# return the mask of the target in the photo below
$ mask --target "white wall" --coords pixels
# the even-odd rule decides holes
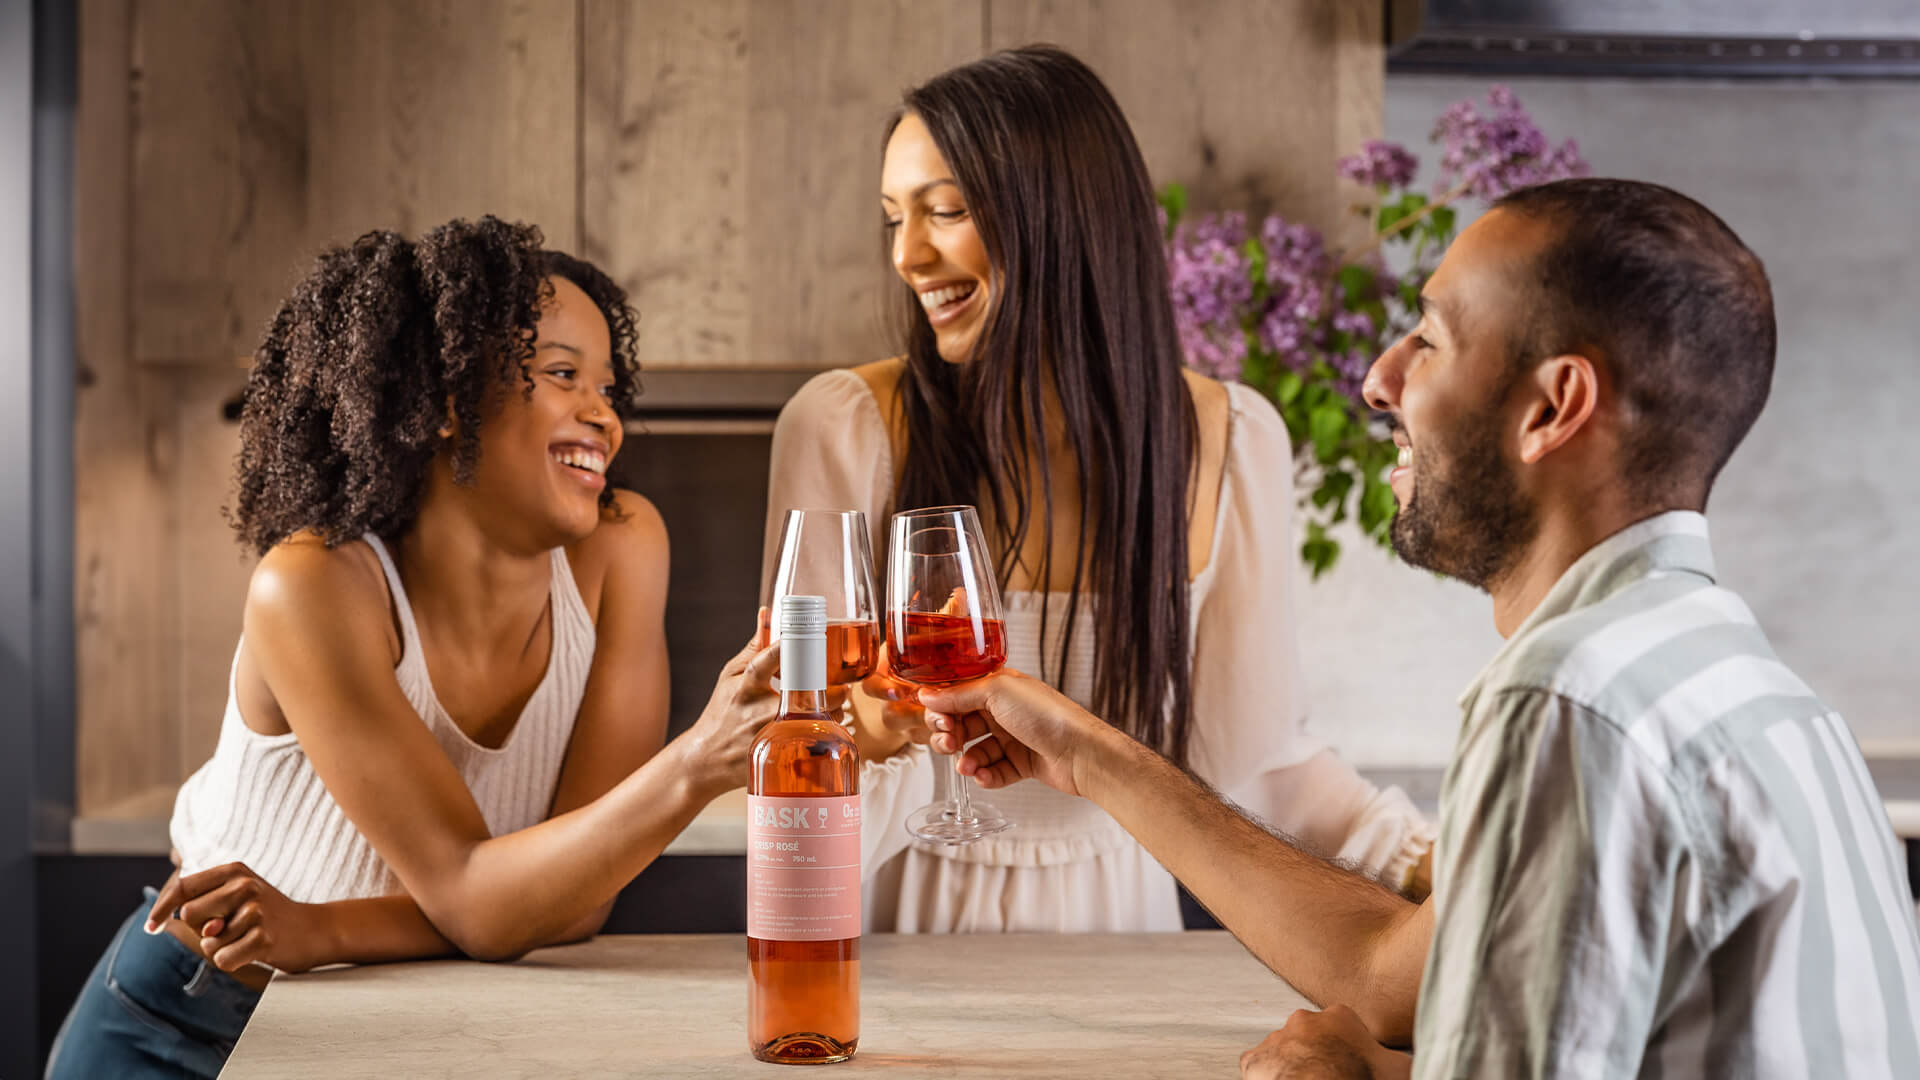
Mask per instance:
[[[1719,214],[1768,265],[1781,341],[1771,399],[1760,421],[1722,475],[1709,508],[1722,583],[1745,596],[1783,659],[1842,713],[1868,752],[1920,754],[1920,436],[1920,83],[1840,84],[1508,79],[1550,137],[1575,136],[1597,174],[1658,181],[1695,197]],[[1444,764],[1458,729],[1455,697],[1499,644],[1484,595],[1393,562],[1354,539],[1337,570],[1302,592],[1302,637],[1317,729],[1356,762],[1375,765]],[[1387,80],[1387,133],[1431,162],[1430,125],[1447,103],[1484,94],[1489,78],[1393,76]]]

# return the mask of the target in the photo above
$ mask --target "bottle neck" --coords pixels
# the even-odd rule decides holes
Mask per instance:
[[[830,715],[825,692],[818,690],[785,690],[782,694],[782,715],[794,715],[807,714]]]
[[[783,713],[803,712],[826,713],[823,689],[826,685],[826,650],[824,636],[788,636],[780,639],[782,686],[792,688],[783,690]],[[818,689],[798,689],[809,686]]]

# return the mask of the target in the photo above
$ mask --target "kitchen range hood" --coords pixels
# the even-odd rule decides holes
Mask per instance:
[[[1387,0],[1390,72],[1463,72],[1509,74],[1723,77],[1920,77],[1920,0]]]

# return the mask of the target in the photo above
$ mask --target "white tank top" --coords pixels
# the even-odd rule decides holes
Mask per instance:
[[[396,876],[328,793],[293,733],[271,736],[255,732],[242,721],[230,672],[228,700],[215,753],[179,790],[169,831],[185,874],[240,860],[294,901],[319,902],[379,896],[404,891]],[[393,672],[401,690],[467,784],[493,836],[535,825],[548,816],[595,651],[595,630],[562,548],[551,551],[551,650],[545,674],[501,748],[486,748],[467,737],[442,708],[432,688],[413,614],[393,560],[381,541],[370,533],[363,538],[380,559],[400,624],[403,653]]]

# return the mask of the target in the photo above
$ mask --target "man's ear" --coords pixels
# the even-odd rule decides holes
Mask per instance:
[[[1530,399],[1523,415],[1519,446],[1520,461],[1527,464],[1535,464],[1566,443],[1587,426],[1597,407],[1600,389],[1598,369],[1590,358],[1577,353],[1556,355],[1538,364],[1524,380],[1524,389],[1530,392]]]

